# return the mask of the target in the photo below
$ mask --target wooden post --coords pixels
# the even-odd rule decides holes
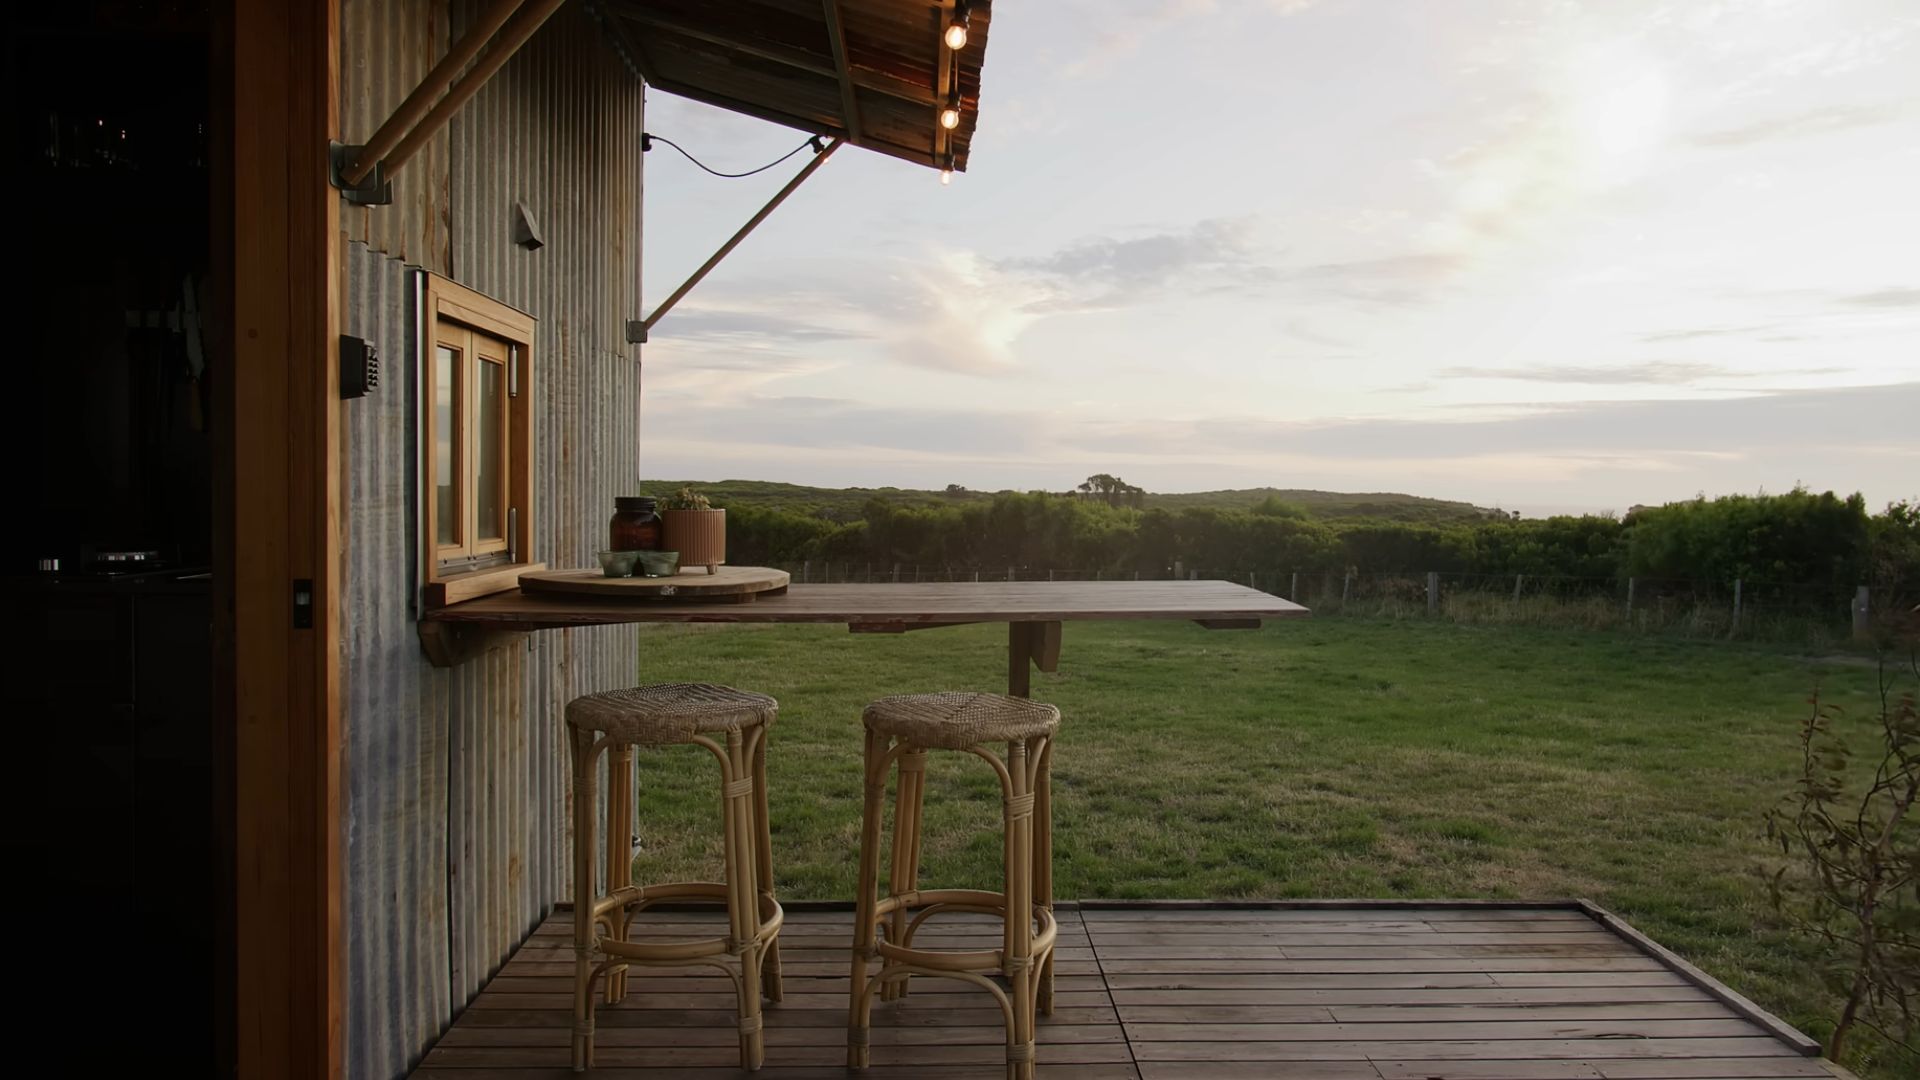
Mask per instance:
[[[1350,598],[1352,578],[1351,572],[1344,574],[1341,599],[1343,603],[1347,602]]]
[[[1733,637],[1738,631],[1742,616],[1743,596],[1743,582],[1740,578],[1735,580],[1734,587],[1732,615],[1728,637]]]
[[[235,1030],[232,1075],[323,1080],[345,1074],[343,893],[344,781],[339,665],[341,525],[338,357],[340,197],[329,185],[328,141],[338,138],[339,0],[300,4],[237,0],[224,8],[213,46],[214,265],[219,319],[210,340],[218,351],[214,414],[214,677],[223,845],[229,844],[231,964]]]
[[[977,584],[980,580],[980,571],[976,568],[973,574],[973,582]]]
[[[1015,567],[1009,566],[1007,569],[1006,581],[1012,582],[1017,580]]]
[[[803,561],[802,568],[802,580],[803,584],[808,583],[810,574],[810,560]]]
[[[1048,571],[1048,575],[1047,579],[1050,584],[1055,580],[1055,571],[1051,567]]]
[[[1139,582],[1140,578],[1140,571],[1137,569],[1134,573],[1134,580]]]
[[[1432,616],[1437,614],[1439,586],[1439,573],[1429,571],[1426,576],[1426,597],[1427,615]]]
[[[900,583],[901,577],[901,565],[897,562],[893,564],[891,580],[896,584]]]
[[[1288,599],[1298,601],[1298,571],[1291,572]]]
[[[1250,570],[1248,574],[1248,586],[1251,588],[1257,589],[1257,576],[1255,572]]]
[[[1636,596],[1637,578],[1629,577],[1627,584],[1627,592],[1626,609],[1629,622],[1631,622]]]
[[[1866,640],[1871,636],[1869,587],[1861,584],[1857,588],[1852,607],[1852,625],[1853,635],[1856,640]]]
[[[1189,572],[1189,580],[1198,580],[1198,573],[1197,569],[1191,569]]]
[[[1524,579],[1524,575],[1517,574],[1512,599],[1514,603],[1518,603],[1521,598]]]
[[[1183,560],[1175,559],[1173,566],[1173,577],[1177,580],[1185,577],[1185,570]]]

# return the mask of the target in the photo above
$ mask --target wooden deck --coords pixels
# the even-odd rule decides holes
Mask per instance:
[[[1575,1080],[1682,1080],[1846,1076],[1811,1056],[1804,1038],[1596,910],[1574,906],[1394,906],[1358,904],[1275,907],[1126,907],[1061,909],[1056,1014],[1041,1024],[1040,1075],[1058,1080]],[[920,978],[906,1000],[876,1007],[872,1069],[857,1075],[844,1069],[847,913],[790,909],[783,940],[787,1000],[768,1011],[766,1080],[996,1079],[1004,1073],[1000,1013],[983,992],[956,981]],[[568,1072],[570,922],[563,912],[540,927],[423,1061],[415,1080],[561,1080]],[[627,1001],[600,1009],[596,1077],[720,1080],[738,1076],[730,984],[722,974],[634,972]],[[991,947],[991,925],[956,916],[942,936],[920,936],[929,945]],[[653,915],[661,936],[686,935],[705,915]]]

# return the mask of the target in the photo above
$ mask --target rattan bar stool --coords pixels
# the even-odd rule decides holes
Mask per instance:
[[[604,972],[608,1005],[624,999],[628,965],[667,967],[716,966],[727,972],[736,986],[741,1067],[753,1071],[765,1061],[760,997],[782,998],[778,943],[784,913],[773,895],[765,763],[766,735],[778,711],[774,698],[721,686],[694,683],[655,685],[579,697],[566,706],[574,772],[575,962],[572,1068],[577,1072],[592,1067],[594,1044],[593,982]],[[720,762],[724,825],[724,881],[633,885],[630,829],[634,812],[632,747],[682,744],[704,747]],[[629,940],[634,914],[660,902],[724,902],[730,919],[725,937],[641,943]],[[609,756],[608,829],[604,852],[608,892],[595,894],[596,764],[603,752]]]
[[[1052,1013],[1052,954],[1057,931],[1052,906],[1049,770],[1052,739],[1061,718],[1056,707],[1018,698],[977,692],[892,696],[869,704],[862,717],[866,731],[864,808],[853,948],[848,1049],[849,1067],[868,1066],[871,1004],[876,991],[886,1001],[905,995],[912,974],[952,977],[986,988],[1001,1005],[1007,1028],[1007,1074],[1010,1080],[1028,1080],[1034,1075],[1036,1014]],[[1003,892],[962,889],[921,890],[918,881],[925,771],[929,749],[964,751],[988,761],[1001,779],[1004,797]],[[913,948],[913,938],[930,917],[947,912],[977,912],[1000,916],[1003,931],[1001,948],[975,952]],[[890,886],[885,896],[876,896],[884,794],[888,775],[897,764],[898,774]],[[987,747],[1004,743],[1004,759]],[[870,968],[876,956],[882,963],[877,973]]]

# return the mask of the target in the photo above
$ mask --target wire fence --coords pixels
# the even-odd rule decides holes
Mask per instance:
[[[1303,604],[1317,614],[1394,618],[1435,617],[1463,623],[1518,624],[1673,633],[1692,637],[1803,641],[1816,645],[1866,637],[1874,614],[1874,599],[1866,586],[1748,579],[1726,582],[1654,578],[1593,578],[1547,575],[1494,575],[1439,572],[1335,573],[1277,568],[1163,567],[1156,570],[1095,570],[1024,566],[963,566],[814,560],[780,566],[798,583],[868,583],[1227,580]]]

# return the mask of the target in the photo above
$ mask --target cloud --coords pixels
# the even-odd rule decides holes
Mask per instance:
[[[1526,381],[1563,384],[1605,385],[1686,385],[1709,379],[1744,379],[1835,374],[1844,369],[1829,367],[1787,370],[1744,371],[1715,364],[1678,361],[1654,361],[1620,365],[1543,365],[1517,368],[1449,367],[1437,373],[1440,378]]]
[[[1695,145],[1706,147],[1741,147],[1778,139],[1808,137],[1881,124],[1898,118],[1904,110],[1894,105],[1879,104],[1868,106],[1828,106],[1769,118],[1740,126],[1695,134],[1689,141]]]
[[[1650,333],[1641,335],[1640,340],[1647,343],[1661,343],[1727,336],[1743,336],[1765,332],[1774,328],[1770,323],[1761,325],[1707,327]]]
[[[662,319],[660,326],[668,328],[674,340],[723,342],[730,344],[769,344],[803,342],[823,342],[853,340],[870,336],[866,331],[762,311],[745,311],[708,308],[677,308]]]
[[[1251,280],[1266,279],[1271,272],[1258,261],[1253,218],[1203,220],[1185,229],[1133,237],[1099,236],[1083,239],[1046,255],[998,259],[990,264],[994,271],[1030,279],[1039,293],[1023,306],[1026,311],[1041,313],[1107,310],[1127,305],[1178,282],[1185,287],[1211,290],[1240,288]]]
[[[1920,307],[1920,288],[1891,288],[1839,297],[1841,303],[1866,307],[1887,308]]]
[[[1342,298],[1368,304],[1403,305],[1424,302],[1469,264],[1461,255],[1432,252],[1423,252],[1358,260],[1319,263],[1284,271],[1279,275],[1282,280],[1299,284]]]

